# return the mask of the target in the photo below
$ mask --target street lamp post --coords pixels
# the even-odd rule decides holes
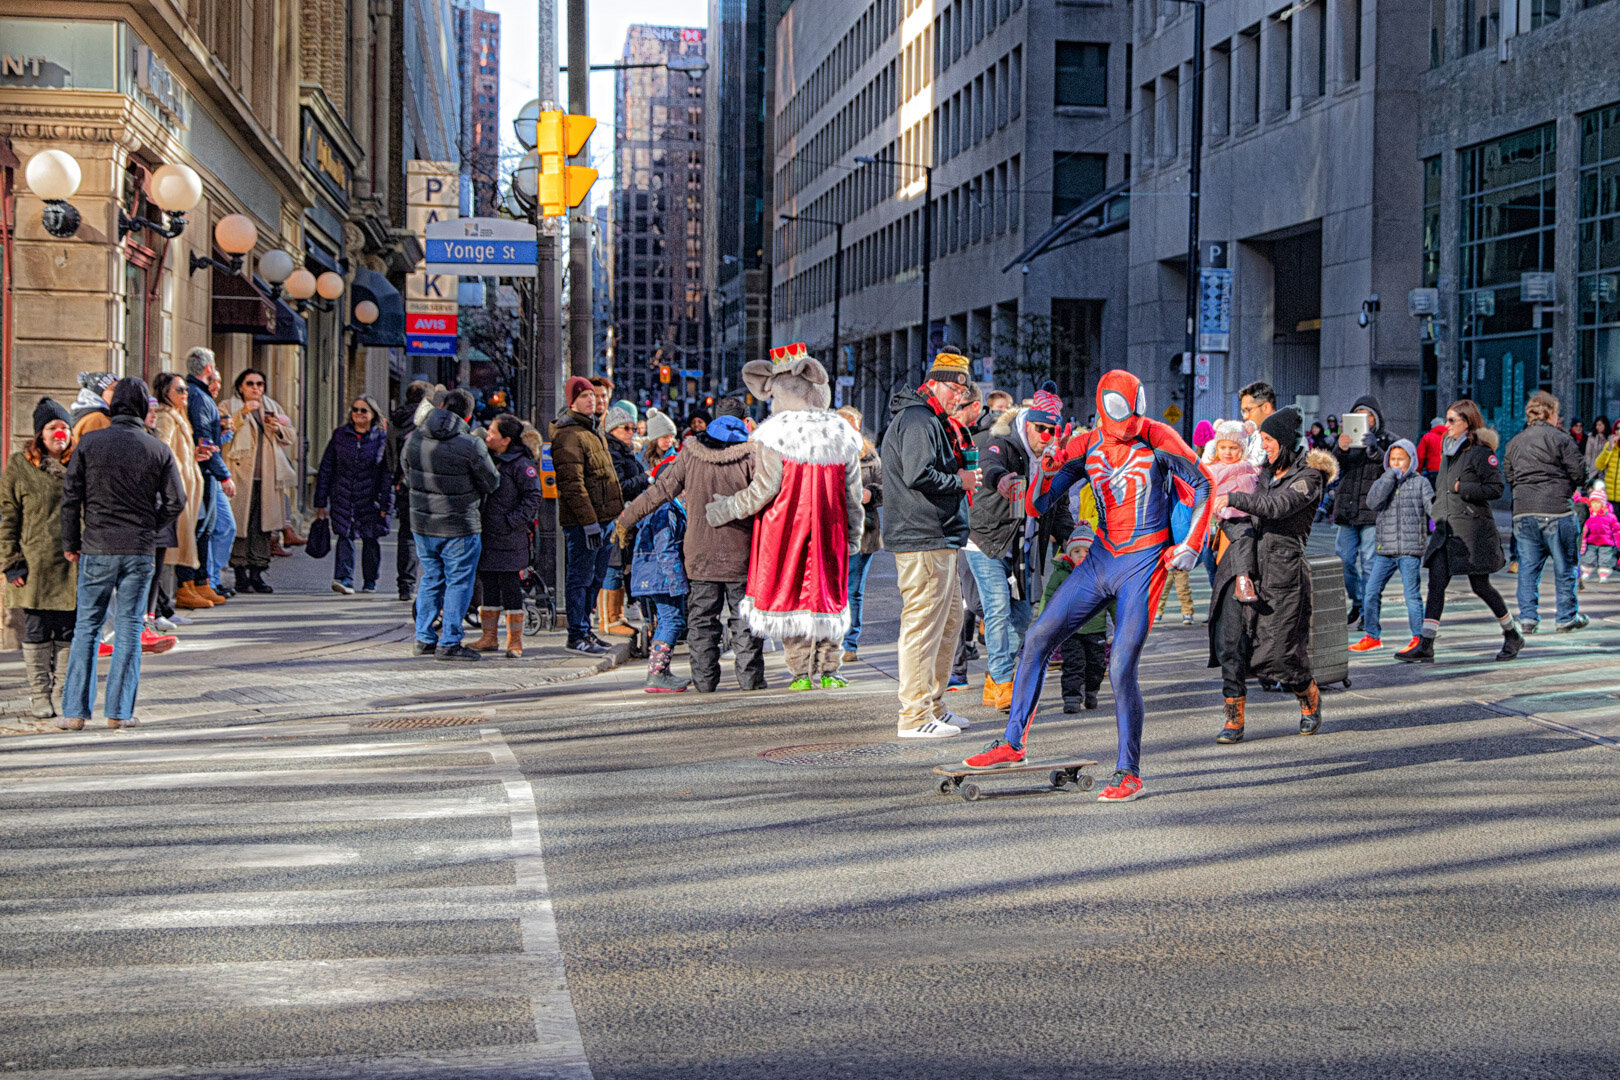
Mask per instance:
[[[1199,273],[1199,249],[1202,137],[1204,102],[1204,66],[1205,0],[1174,0],[1194,7],[1193,73],[1187,249],[1186,260],[1186,306],[1185,369],[1183,375],[1183,394],[1185,406],[1181,424],[1183,437],[1191,443],[1194,427],[1195,358],[1197,350],[1198,299],[1200,290]]]
[[[925,175],[922,239],[922,319],[924,335],[922,353],[922,366],[925,373],[928,366],[928,351],[931,344],[930,299],[932,245],[932,178],[933,166],[859,154],[854,161],[863,164],[922,169]]]
[[[842,281],[843,233],[844,224],[833,220],[803,215],[781,214],[779,219],[785,223],[791,221],[797,222],[801,221],[832,226],[835,231],[835,253],[833,311],[832,320],[832,352],[835,378],[840,372],[840,326]]]

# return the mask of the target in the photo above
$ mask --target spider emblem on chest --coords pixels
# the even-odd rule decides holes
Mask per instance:
[[[1149,489],[1153,460],[1153,452],[1145,446],[1132,445],[1118,464],[1112,463],[1100,448],[1087,463],[1093,488],[1100,493],[1103,505],[1108,509],[1130,507],[1134,512]]]

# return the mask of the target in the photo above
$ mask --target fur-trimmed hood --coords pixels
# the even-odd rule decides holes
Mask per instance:
[[[773,449],[786,460],[811,465],[849,464],[858,461],[862,446],[861,436],[848,422],[830,410],[809,409],[775,413],[759,425],[749,439]]]
[[[1028,410],[1021,408],[1012,408],[1003,411],[997,415],[989,431],[990,437],[1002,437],[1011,436],[1015,430],[1015,422]]]
[[[1496,430],[1487,428],[1479,428],[1472,433],[1476,441],[1494,451],[1498,449],[1500,442],[1500,435]]]
[[[1323,474],[1326,483],[1331,483],[1338,477],[1339,467],[1337,460],[1331,452],[1318,448],[1312,448],[1304,454],[1304,466],[1316,469]]]
[[[701,438],[693,437],[682,443],[681,452],[689,454],[695,459],[711,465],[721,465],[734,463],[746,459],[753,451],[746,441],[726,445],[718,449],[710,447]]]

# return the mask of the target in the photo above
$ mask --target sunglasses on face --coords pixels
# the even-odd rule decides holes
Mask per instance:
[[[1038,423],[1034,423],[1030,425],[1034,432],[1041,435],[1049,436],[1055,433],[1055,428],[1053,425]]]
[[[370,415],[372,410],[364,406],[356,406],[351,409],[351,414],[363,414]]]
[[[248,380],[243,383],[243,387],[262,387],[266,384],[262,381],[254,380]]]

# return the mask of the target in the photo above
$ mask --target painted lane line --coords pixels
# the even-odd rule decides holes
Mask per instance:
[[[244,793],[241,801],[230,803],[142,804],[116,807],[108,824],[121,829],[142,826],[206,826],[310,823],[315,824],[401,820],[416,821],[509,814],[509,804],[504,795],[471,794],[460,796],[433,792],[420,795],[401,795],[338,797],[313,802],[275,801],[250,801],[250,793]],[[84,808],[15,808],[5,810],[6,829],[13,841],[28,830],[85,828],[86,816]],[[485,785],[486,789],[499,783],[491,778]]]
[[[443,866],[474,862],[509,861],[510,845],[504,841],[462,841],[418,842],[391,850],[381,846],[275,843],[249,844],[202,842],[162,846],[158,858],[162,872],[194,870],[332,866],[363,866],[369,870],[385,870],[428,864]],[[154,867],[154,848],[109,847],[105,848],[14,848],[0,852],[0,873],[151,871]]]

